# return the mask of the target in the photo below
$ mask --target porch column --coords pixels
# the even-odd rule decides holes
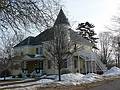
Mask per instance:
[[[89,71],[90,74],[91,72],[91,61],[90,59],[87,63]]]
[[[78,67],[76,68],[79,68],[79,73],[81,73],[80,69],[80,65],[79,61],[80,63],[79,58],[79,53],[78,55],[78,60],[77,65]]]
[[[91,73],[93,73],[93,62],[90,54],[91,67]]]
[[[95,69],[95,73],[97,73],[97,69],[96,71],[97,67],[96,69],[97,65],[96,67],[96,62],[94,62],[95,67],[94,71]]]
[[[85,72],[87,75],[87,65],[85,60]]]
[[[91,71],[93,74],[93,63],[91,59]]]
[[[20,68],[26,69],[26,62],[24,60],[21,64],[23,65],[21,65],[22,67]]]

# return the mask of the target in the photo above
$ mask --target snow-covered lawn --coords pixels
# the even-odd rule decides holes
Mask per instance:
[[[5,79],[10,80],[14,78],[11,77],[6,77]],[[0,78],[0,80],[5,80],[3,79],[5,78]]]
[[[84,83],[88,83],[98,81],[103,79],[104,78],[100,75],[92,73],[90,73],[86,74],[86,75],[82,77],[84,82]]]
[[[35,83],[46,84],[53,83],[54,81],[55,80],[47,79],[42,79],[38,81]]]
[[[27,89],[29,88],[29,89],[34,87],[34,88],[39,86],[40,87],[46,87],[50,85],[57,85],[55,86],[60,85],[76,85],[86,83],[96,82],[97,81],[104,80],[105,77],[109,77],[108,78],[112,76],[115,77],[120,75],[120,68],[114,67],[111,68],[111,69],[107,71],[102,75],[95,74],[93,73],[89,73],[85,75],[78,73],[74,73],[76,74],[72,73],[66,74],[61,75],[61,81],[58,81],[58,77],[57,75],[43,76],[45,78],[45,77],[49,79],[42,79],[41,79],[37,81],[33,82],[25,83],[10,85],[1,87],[0,88],[15,87],[19,87]],[[16,89],[19,90],[18,88]]]
[[[54,75],[48,76],[45,77],[48,78],[56,78],[54,80],[50,79],[41,79],[37,81],[33,82],[25,83],[17,84],[5,86],[0,87],[1,88],[14,87],[19,88],[17,87],[21,88],[19,87],[29,88],[26,86],[28,86],[31,88],[38,86],[43,87],[45,87],[51,84],[56,85],[68,85],[66,86],[71,85],[77,85],[83,83],[88,83],[92,82],[103,79],[100,77],[102,76],[92,73],[88,73],[90,74],[85,75],[78,73],[72,74],[74,73],[69,73],[71,74],[65,74],[61,75],[61,81],[58,81],[58,76]],[[31,85],[32,87],[30,87]]]

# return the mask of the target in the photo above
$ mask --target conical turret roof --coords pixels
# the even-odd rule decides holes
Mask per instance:
[[[65,15],[62,9],[61,9],[54,24],[55,25],[61,24],[65,24],[70,25],[68,20]]]

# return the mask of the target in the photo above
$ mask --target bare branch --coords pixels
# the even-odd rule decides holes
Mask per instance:
[[[43,27],[45,28],[48,27],[52,24],[53,24],[54,19],[52,18],[56,16],[56,14],[55,14],[60,6],[60,1],[58,0],[0,0],[0,29],[2,30],[6,29],[7,31],[10,27],[15,31],[24,29],[29,30],[31,28],[36,27],[40,32]]]

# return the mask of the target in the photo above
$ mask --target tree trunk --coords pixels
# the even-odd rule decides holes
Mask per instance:
[[[4,74],[4,82],[6,79],[6,71]]]
[[[59,81],[61,81],[61,71],[60,62],[58,65],[58,71]]]
[[[119,63],[120,65],[120,60],[119,55],[118,53],[118,67],[120,66]]]
[[[6,80],[6,76],[4,76],[4,82]]]
[[[116,68],[118,65],[118,61],[116,57]]]

